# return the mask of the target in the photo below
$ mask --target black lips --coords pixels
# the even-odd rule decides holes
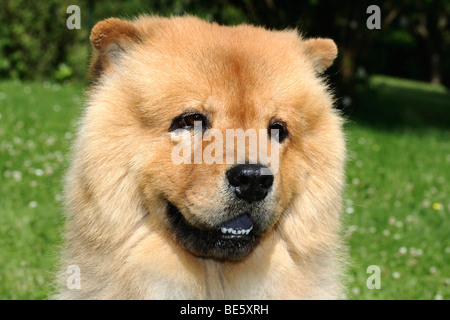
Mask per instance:
[[[260,236],[251,230],[253,226],[253,222],[249,216],[244,214],[230,220],[212,230],[201,230],[188,223],[178,208],[169,202],[167,212],[172,229],[179,244],[196,256],[211,258],[222,260],[239,260],[248,255],[259,241]],[[228,229],[225,233],[223,228]]]

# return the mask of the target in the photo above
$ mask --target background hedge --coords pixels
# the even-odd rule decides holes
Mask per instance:
[[[378,73],[450,85],[450,0],[387,0],[383,1],[321,0],[292,1],[288,0],[246,0],[242,1],[230,0],[203,1],[197,0],[126,1],[58,0],[36,1],[14,0],[3,0],[0,9],[0,77],[28,79],[49,77],[56,80],[83,79],[90,55],[89,32],[95,22],[111,16],[129,18],[145,13],[167,15],[188,13],[226,24],[250,23],[273,28],[297,28],[308,36],[332,37],[337,43],[340,50],[339,59],[330,73],[338,76],[332,81],[344,83],[344,87],[351,88],[357,79],[371,73]],[[367,7],[372,4],[381,7],[382,30],[370,30],[366,27]],[[66,13],[67,6],[77,4],[81,10],[81,30],[68,30],[65,23],[70,14]]]

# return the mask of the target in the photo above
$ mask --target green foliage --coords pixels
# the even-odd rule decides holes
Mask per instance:
[[[6,0],[0,7],[0,35],[0,76],[16,78],[36,78],[52,76],[54,72],[60,68],[62,62],[67,61],[71,55],[70,47],[77,39],[77,34],[68,30],[65,25],[67,17],[66,10],[71,1],[52,0],[44,1]]]
[[[399,1],[351,1],[311,0],[299,2],[283,0],[273,1],[247,1],[221,0],[207,2],[198,0],[166,0],[146,2],[138,0],[80,0],[76,1],[62,0],[37,1],[5,0],[0,9],[0,77],[28,79],[49,77],[60,81],[68,79],[84,79],[90,54],[89,33],[95,23],[109,17],[132,18],[141,14],[175,15],[192,14],[224,24],[238,24],[244,22],[274,28],[297,28],[308,37],[331,37],[337,42],[340,52],[334,67],[329,72],[346,92],[352,91],[357,70],[363,68],[369,73],[380,73],[426,80],[433,78],[448,85],[450,80],[449,48],[450,34],[448,27],[450,8],[446,0],[426,1],[403,0]],[[381,7],[383,30],[368,30],[366,26],[366,9],[371,3]],[[65,24],[69,15],[65,10],[73,3],[81,8],[81,30],[69,30]],[[433,67],[430,63],[431,55],[440,57]]]

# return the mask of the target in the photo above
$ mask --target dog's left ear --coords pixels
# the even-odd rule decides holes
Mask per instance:
[[[337,47],[334,41],[330,39],[320,38],[315,38],[302,41],[304,52],[312,61],[314,69],[317,74],[324,72],[327,68],[331,66],[338,53]]]
[[[96,78],[102,73],[114,67],[114,65],[120,58],[132,45],[141,42],[141,35],[139,31],[132,22],[115,18],[110,18],[99,22],[93,27],[90,36],[90,40],[93,47],[96,51],[96,54],[91,61],[90,70],[91,74]]]

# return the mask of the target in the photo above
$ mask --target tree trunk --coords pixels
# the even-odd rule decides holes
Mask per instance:
[[[431,83],[436,84],[441,84],[442,82],[442,72],[441,59],[441,55],[437,52],[432,52],[431,55],[431,62],[430,71],[431,75],[430,79]]]

